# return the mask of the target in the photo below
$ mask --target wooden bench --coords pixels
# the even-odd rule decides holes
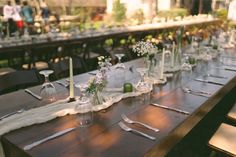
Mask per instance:
[[[224,123],[222,123],[215,133],[211,138],[208,144],[213,149],[219,152],[226,153],[228,155],[232,156],[236,156],[236,127],[234,126],[229,125]]]
[[[227,113],[227,118],[228,118],[233,121],[236,122],[236,102],[235,104],[228,114]]]

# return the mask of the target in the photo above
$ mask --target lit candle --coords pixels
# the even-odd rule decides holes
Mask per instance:
[[[73,73],[73,65],[72,58],[70,58],[69,61],[69,70],[70,84],[70,100],[73,100],[74,98],[74,88]]]
[[[171,65],[172,69],[174,66],[174,62],[175,54],[174,56],[175,52],[175,42],[173,42],[172,47],[171,60]]]

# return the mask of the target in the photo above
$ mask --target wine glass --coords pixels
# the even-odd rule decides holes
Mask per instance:
[[[49,80],[49,75],[53,73],[53,70],[43,70],[39,72],[40,74],[44,76],[45,80],[45,81],[42,86],[41,88],[40,95],[42,96],[43,100],[47,101],[52,102],[56,100],[56,91],[55,87]]]
[[[193,70],[192,69],[192,67],[189,61],[190,59],[190,58],[189,54],[183,54],[184,58],[184,63],[182,65],[182,70],[189,71]]]
[[[75,84],[75,87],[79,89],[80,90],[80,94],[78,102],[79,101],[87,101],[85,100],[89,99],[86,95],[86,90],[88,87],[88,85],[86,84],[77,84],[79,83]]]
[[[121,62],[122,57],[126,56],[122,53],[118,53],[120,54],[116,54],[114,55],[118,58],[118,62],[115,67],[116,69],[121,68],[121,69],[125,69],[125,67],[124,63]]]
[[[147,68],[137,68],[136,71],[140,74],[141,78],[139,82],[137,83],[136,88],[138,91],[143,92],[148,91],[152,88],[151,87],[149,83],[145,81],[144,77],[148,70]]]

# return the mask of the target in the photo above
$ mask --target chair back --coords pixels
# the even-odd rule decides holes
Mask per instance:
[[[38,75],[36,71],[34,70],[20,70],[22,71],[17,71],[5,74],[5,75],[0,76],[0,94],[4,94],[16,90],[24,88],[31,86],[36,85],[40,83],[40,80]]]
[[[59,61],[55,63],[49,63],[49,65],[52,70],[54,70],[55,79],[57,79],[64,78],[69,76],[69,59],[67,58],[68,59],[64,59]],[[77,57],[75,58],[73,58],[73,71],[74,75],[85,72],[84,68],[82,64],[81,58]]]

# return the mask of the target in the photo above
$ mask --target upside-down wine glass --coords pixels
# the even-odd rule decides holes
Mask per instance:
[[[39,72],[40,74],[44,76],[45,80],[41,88],[40,95],[42,96],[43,100],[48,102],[52,102],[56,101],[56,91],[55,87],[49,80],[49,75],[53,73],[53,70],[43,70]]]
[[[118,53],[120,54],[116,54],[114,55],[118,58],[118,62],[115,67],[116,69],[121,68],[121,69],[125,69],[125,67],[124,63],[121,62],[121,60],[125,55],[122,53]]]
[[[138,91],[143,92],[148,91],[152,88],[151,87],[149,83],[145,81],[144,77],[148,70],[147,68],[137,68],[136,71],[140,74],[141,78],[139,82],[137,83],[136,88]]]

